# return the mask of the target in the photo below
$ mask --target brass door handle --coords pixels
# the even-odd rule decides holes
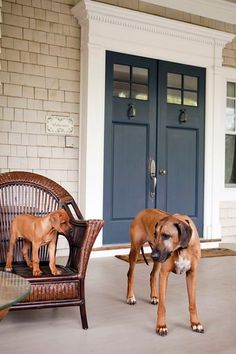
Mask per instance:
[[[150,185],[150,195],[153,199],[155,197],[156,191],[157,182],[156,173],[156,167],[155,160],[151,159],[150,162],[150,180],[151,178]]]

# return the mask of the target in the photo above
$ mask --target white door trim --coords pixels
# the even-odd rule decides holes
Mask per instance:
[[[219,128],[222,115],[223,102],[222,97],[222,49],[226,43],[231,41],[234,35],[198,26],[113,6],[88,0],[82,0],[72,8],[72,12],[77,19],[81,27],[81,86],[80,137],[80,171],[79,184],[80,206],[86,218],[98,218],[103,217],[103,177],[104,155],[104,116],[105,94],[105,55],[107,50],[130,54],[191,65],[206,67],[206,115],[205,138],[205,163],[204,218],[204,238],[215,238],[220,236],[219,207],[219,177],[217,162]],[[96,246],[103,245],[101,234],[96,242]]]

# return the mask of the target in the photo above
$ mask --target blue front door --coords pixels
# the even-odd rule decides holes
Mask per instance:
[[[138,57],[108,52],[106,64],[106,100],[105,123],[104,178],[104,244],[110,244],[125,243],[129,242],[129,228],[130,222],[137,213],[144,208],[157,207],[168,211],[185,213],[193,217],[200,231],[202,227],[203,177],[204,103],[204,70],[202,69]]]

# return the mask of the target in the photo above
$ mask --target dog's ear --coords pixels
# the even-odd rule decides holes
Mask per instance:
[[[158,221],[155,225],[154,230],[154,237],[156,240],[157,236],[157,233]]]
[[[180,222],[175,224],[175,225],[177,228],[179,233],[180,243],[180,247],[183,248],[187,248],[192,235],[192,228],[191,228],[189,223],[187,219],[186,222],[187,223],[180,221]]]
[[[54,228],[58,228],[60,224],[60,215],[59,217],[58,213],[53,213],[51,214],[49,219],[52,227]]]

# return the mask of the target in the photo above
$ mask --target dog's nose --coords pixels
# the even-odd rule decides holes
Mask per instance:
[[[154,250],[151,252],[151,256],[154,261],[158,261],[160,258],[160,252],[158,250]]]

